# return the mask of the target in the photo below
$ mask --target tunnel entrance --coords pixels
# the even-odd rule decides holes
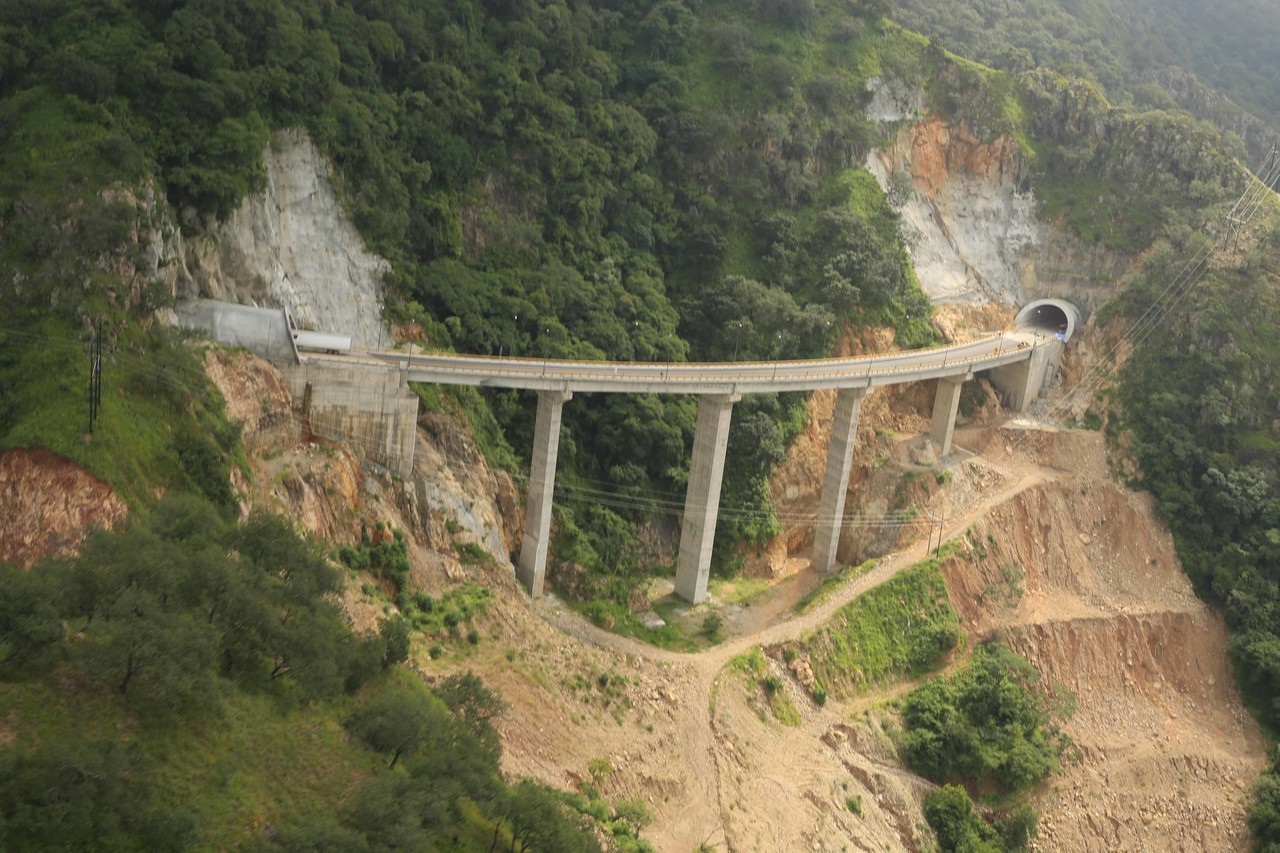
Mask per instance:
[[[1015,327],[1020,330],[1035,331],[1054,335],[1061,334],[1064,339],[1069,339],[1083,319],[1080,310],[1073,304],[1064,300],[1052,299],[1045,299],[1031,302],[1024,306],[1018,313],[1015,319]]]

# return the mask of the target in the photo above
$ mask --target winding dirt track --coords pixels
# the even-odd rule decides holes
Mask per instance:
[[[673,676],[671,683],[679,686],[674,732],[677,740],[670,752],[681,760],[689,783],[682,802],[669,807],[647,835],[662,850],[688,850],[704,842],[711,822],[712,842],[716,841],[714,816],[718,816],[722,827],[730,805],[724,801],[721,781],[725,774],[727,734],[717,730],[713,703],[719,677],[730,660],[756,646],[767,646],[797,639],[825,624],[834,613],[852,600],[887,581],[926,556],[925,542],[915,542],[908,548],[882,557],[873,569],[832,592],[823,602],[802,614],[792,615],[755,633],[734,637],[715,647],[694,653],[671,652],[602,630],[569,610],[542,603],[536,605],[540,615],[560,630],[598,648],[666,666]],[[981,459],[976,461],[997,471],[1009,485],[990,493],[950,521],[945,530],[945,539],[960,534],[986,513],[1036,485],[1061,479],[1062,473],[1037,466]],[[816,712],[828,727],[841,725],[842,711],[832,708]],[[890,768],[894,773],[906,773],[898,768]]]

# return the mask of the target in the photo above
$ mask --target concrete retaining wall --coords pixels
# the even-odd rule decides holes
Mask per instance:
[[[313,434],[348,445],[363,460],[382,465],[398,476],[407,478],[412,474],[419,398],[408,389],[405,372],[392,365],[334,363],[310,358],[305,364],[281,369],[292,392],[295,407],[301,410]]]

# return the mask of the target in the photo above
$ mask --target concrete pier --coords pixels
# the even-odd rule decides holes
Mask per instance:
[[[849,477],[862,401],[866,393],[865,387],[839,390],[835,406],[822,492],[820,500],[811,563],[818,571],[829,574],[835,567]]]
[[[676,595],[694,604],[700,603],[706,596],[711,556],[717,518],[729,429],[733,404],[741,397],[736,394],[700,396],[697,423],[684,510],[675,586]]]
[[[540,391],[538,397],[533,452],[524,531],[517,571],[518,577],[532,597],[540,597],[543,592],[559,438],[564,404],[573,396],[571,391]]]
[[[950,454],[961,389],[968,375],[938,378],[932,417],[930,438],[936,447],[939,457]]]
[[[989,374],[992,384],[1001,392],[1002,401],[1007,408],[1023,413],[1039,395],[1052,376],[1061,356],[1062,344],[1056,340],[1042,342],[1030,352],[1027,359],[993,368]]]

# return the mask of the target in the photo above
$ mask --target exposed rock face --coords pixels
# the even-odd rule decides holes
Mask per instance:
[[[1067,298],[1090,312],[1115,293],[1114,285],[1130,259],[1083,242],[1040,220],[1034,193],[1026,187],[1025,163],[1015,141],[1007,135],[985,143],[966,129],[932,117],[903,129],[890,147],[870,153],[867,166],[898,205],[912,260],[923,287],[935,303],[978,303],[993,301],[1016,306],[1043,295]],[[909,192],[897,175],[909,176]]]
[[[226,221],[217,225],[207,234],[182,241],[159,231],[157,250],[169,252],[180,267],[173,275],[179,297],[204,297],[245,304],[288,307],[300,327],[351,335],[356,346],[383,345],[390,340],[381,320],[382,277],[387,261],[367,251],[354,225],[344,216],[329,178],[329,164],[304,131],[293,129],[275,133],[263,157],[268,181],[263,192],[248,196]]]
[[[247,453],[253,456],[264,456],[292,448],[301,439],[301,427],[292,414],[292,398],[283,377],[267,363],[247,352],[210,348],[205,353],[204,361],[206,373],[223,395],[228,419],[241,426],[241,439]]]
[[[42,557],[72,555],[93,528],[113,528],[127,516],[128,508],[105,481],[100,480],[73,463],[48,451],[16,449],[0,454],[0,560],[28,566]]]
[[[870,120],[880,123],[887,123],[918,120],[923,114],[925,109],[925,95],[923,91],[891,78],[874,77],[867,80],[867,89],[871,97],[864,111]]]
[[[426,413],[420,418],[424,429],[420,430],[411,489],[400,496],[401,508],[407,518],[415,519],[425,545],[439,551],[448,552],[455,541],[460,544],[475,543],[501,565],[507,564],[521,533],[520,499],[514,482],[508,472],[490,469],[468,434],[462,431],[452,419],[436,413]]]

